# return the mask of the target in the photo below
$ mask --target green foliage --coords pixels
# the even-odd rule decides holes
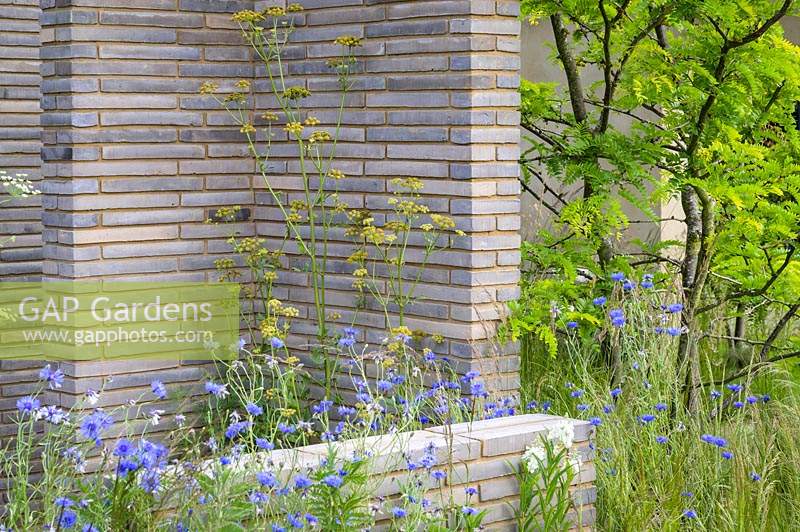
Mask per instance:
[[[797,348],[796,315],[800,308],[800,264],[796,251],[800,234],[800,138],[794,112],[800,97],[800,48],[785,39],[780,21],[798,11],[792,0],[703,1],[683,0],[642,1],[522,0],[521,9],[526,23],[551,23],[555,42],[553,59],[563,70],[566,84],[522,82],[521,114],[529,145],[522,156],[522,173],[526,188],[556,216],[552,235],[527,245],[522,300],[509,324],[517,337],[523,329],[540,338],[547,338],[538,328],[552,321],[545,311],[555,296],[574,305],[581,298],[579,281],[595,282],[613,271],[630,272],[630,266],[651,265],[653,273],[672,272],[681,274],[684,337],[676,348],[688,363],[679,370],[696,386],[703,373],[731,369],[731,357],[738,353],[733,370],[764,363]],[[644,219],[659,223],[657,213],[666,201],[681,202],[684,212],[670,223],[681,224],[685,240],[633,246],[623,244],[629,222],[622,205],[634,205]],[[696,402],[695,387],[689,386],[689,402]],[[552,353],[551,339],[545,349]]]

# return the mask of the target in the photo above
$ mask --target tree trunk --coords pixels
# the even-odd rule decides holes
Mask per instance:
[[[681,201],[685,216],[687,230],[685,248],[685,255],[682,266],[682,285],[684,309],[681,315],[681,322],[684,333],[680,337],[678,349],[678,366],[685,383],[686,391],[686,405],[691,411],[696,407],[698,391],[695,386],[699,381],[699,362],[697,358],[694,319],[695,321],[695,305],[693,304],[695,291],[703,288],[697,286],[698,270],[700,266],[703,232],[703,218],[698,195],[692,187],[685,185],[681,191]]]

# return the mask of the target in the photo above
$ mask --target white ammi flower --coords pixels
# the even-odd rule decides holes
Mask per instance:
[[[522,457],[522,460],[529,472],[535,472],[546,459],[547,453],[544,447],[537,445],[531,445],[526,450]]]
[[[567,450],[566,458],[575,475],[580,473],[582,462],[579,452],[569,452],[574,442],[574,424],[569,420],[562,420],[548,430],[547,439],[553,446],[553,451],[557,454],[563,450]],[[529,472],[535,472],[547,460],[547,451],[545,447],[539,444],[531,444],[526,450],[522,457],[522,461]]]
[[[571,449],[574,439],[574,426],[572,422],[568,420],[563,420],[551,428],[548,434],[548,439],[557,446],[559,445],[566,449]]]

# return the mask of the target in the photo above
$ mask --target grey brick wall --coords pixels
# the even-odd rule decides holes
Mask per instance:
[[[467,368],[478,368],[495,378],[494,389],[516,388],[516,359],[507,346],[494,346],[490,339],[504,303],[515,296],[519,262],[518,107],[519,34],[518,2],[487,0],[392,1],[350,0],[331,2],[301,2],[307,10],[298,19],[287,69],[292,85],[301,85],[313,92],[308,105],[325,125],[332,125],[335,114],[337,83],[325,61],[339,53],[329,42],[342,33],[364,37],[364,47],[358,50],[359,67],[344,115],[344,137],[336,151],[349,177],[346,200],[353,206],[363,206],[385,214],[390,193],[389,179],[414,175],[425,181],[424,200],[432,211],[451,215],[468,236],[457,240],[453,248],[434,257],[418,293],[427,299],[414,307],[408,326],[444,336],[445,342],[435,348]],[[356,297],[346,290],[352,269],[342,258],[331,265],[333,284],[344,287],[334,295],[346,320]],[[293,160],[294,150],[272,149],[286,156],[286,173],[276,170],[273,182],[290,191],[298,189],[300,181]],[[376,343],[384,332],[369,327],[382,322],[378,309],[360,313],[356,321],[367,330],[364,339]],[[255,210],[259,234],[266,236],[280,217],[276,209],[262,207]],[[294,275],[289,286],[289,300],[308,301],[308,279]],[[267,194],[256,193],[256,203],[268,201]],[[274,1],[256,2],[256,8],[274,5]],[[277,244],[278,235],[267,241]]]
[[[231,252],[226,240],[231,232],[266,237],[268,245],[279,242],[281,219],[246,153],[241,132],[211,98],[197,94],[203,81],[215,81],[227,92],[239,78],[258,79],[259,72],[230,17],[235,10],[276,4],[243,0],[41,0],[41,75],[43,210],[29,221],[33,237],[42,223],[43,274],[47,279],[214,280],[213,261]],[[412,310],[408,326],[445,336],[436,350],[460,363],[460,369],[480,368],[496,389],[515,389],[517,363],[512,346],[496,346],[490,339],[505,302],[515,296],[519,262],[518,115],[518,2],[510,0],[301,0],[306,10],[294,18],[298,28],[286,50],[285,69],[293,85],[303,85],[313,92],[307,102],[325,127],[333,124],[338,98],[336,79],[325,63],[340,52],[331,41],[342,33],[365,37],[353,90],[347,100],[338,160],[348,176],[346,198],[352,205],[387,212],[391,177],[415,176],[425,181],[424,197],[431,210],[452,215],[467,236],[456,241],[454,248],[434,257],[417,293],[427,298]],[[62,394],[65,403],[88,387],[97,387],[104,372],[121,372],[111,385],[114,401],[137,395],[152,377],[189,382],[198,378],[201,366],[127,364],[117,365],[66,364],[71,379]],[[273,185],[291,194],[299,188],[295,147],[277,138],[270,170]],[[352,316],[351,267],[344,262],[346,246],[341,246],[342,256],[331,263],[330,285],[340,287],[331,296],[345,320]],[[309,314],[308,278],[286,271],[278,295],[301,308],[301,317]],[[236,204],[251,208],[252,219],[233,225],[215,226],[202,223],[217,207]],[[32,55],[28,97],[20,100],[29,122],[36,113],[36,31],[23,32],[33,45],[13,47]],[[382,316],[374,309],[360,313],[357,323],[365,332],[362,339],[379,340]],[[17,20],[16,12],[33,14],[37,7],[21,0],[0,5],[23,28],[36,28],[36,17]],[[300,344],[310,327],[300,321],[289,341]],[[31,167],[38,166],[35,132],[31,140]],[[258,93],[258,104],[269,107],[269,94]],[[0,120],[5,116],[5,100],[0,100]],[[290,258],[289,266],[301,265],[300,258]]]
[[[43,258],[42,271],[45,279],[92,279],[188,281],[213,279],[213,261],[226,252],[224,241],[232,230],[203,223],[219,205],[253,204],[253,162],[236,151],[241,136],[218,107],[197,94],[202,82],[217,79],[229,88],[240,77],[252,77],[254,69],[249,49],[243,45],[238,28],[229,18],[235,10],[252,7],[252,2],[171,0],[75,0],[68,2],[42,0],[42,88]],[[188,394],[202,393],[203,374],[212,369],[206,365],[165,361],[102,362],[62,363],[68,378],[58,399],[67,406],[89,389],[107,389],[100,402],[109,408],[146,393],[153,378],[184,385]],[[255,224],[247,221],[235,228],[241,234],[255,234]],[[176,405],[167,402],[164,429],[169,429]]]
[[[38,21],[40,12],[38,0],[0,0],[0,168],[12,173],[27,173],[31,180],[38,182],[41,177],[40,166],[40,91],[39,56],[40,42]],[[41,197],[25,198],[4,205],[0,211],[0,240],[5,243],[0,251],[0,276],[5,279],[31,280],[37,278],[41,270]],[[13,236],[13,241],[6,240]]]

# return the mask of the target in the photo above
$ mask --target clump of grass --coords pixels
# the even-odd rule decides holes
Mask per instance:
[[[529,368],[524,384],[524,400],[529,411],[542,411],[585,419],[598,426],[596,442],[598,528],[604,530],[672,530],[688,528],[712,530],[800,530],[800,445],[794,424],[800,415],[798,384],[779,366],[742,380],[727,380],[712,363],[712,353],[706,353],[708,382],[702,388],[700,407],[691,410],[685,406],[685,388],[676,347],[682,333],[680,322],[681,307],[669,290],[615,288],[609,297],[594,297],[593,315],[600,316],[599,325],[588,320],[569,321],[573,310],[562,311],[554,304],[554,327],[560,338],[558,355],[553,357],[532,338],[523,342],[524,364]]]

